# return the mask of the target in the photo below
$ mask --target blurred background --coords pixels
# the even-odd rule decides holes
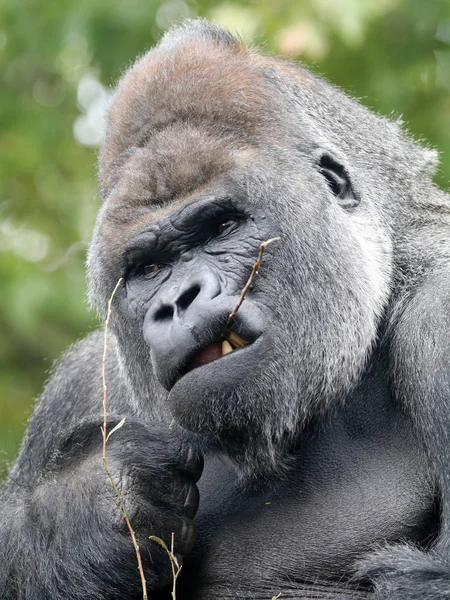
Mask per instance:
[[[450,179],[450,0],[244,0],[240,1],[182,0],[1,0],[0,11],[0,479],[15,456],[35,398],[40,392],[53,362],[66,347],[99,325],[94,315],[88,311],[85,299],[84,260],[99,203],[96,193],[96,153],[103,134],[103,115],[114,83],[135,57],[153,45],[168,27],[186,17],[205,16],[274,53],[301,60],[381,114],[402,116],[414,137],[423,138],[440,151],[442,160],[435,182],[446,188]]]

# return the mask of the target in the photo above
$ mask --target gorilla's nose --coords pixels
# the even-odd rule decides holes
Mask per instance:
[[[151,349],[153,367],[160,382],[166,389],[170,389],[179,373],[187,364],[194,354],[216,340],[226,321],[227,316],[231,310],[230,301],[222,292],[219,279],[211,272],[205,270],[199,273],[186,274],[177,282],[173,280],[163,287],[149,308],[144,322],[143,333],[144,339]]]
[[[192,304],[201,291],[201,287],[198,283],[194,283],[179,294],[177,289],[175,290],[176,296],[174,299],[164,298],[154,312],[154,316],[153,317],[154,321],[169,320],[184,313]]]
[[[161,321],[169,321],[175,318],[181,318],[185,317],[188,310],[193,314],[203,304],[207,303],[220,294],[220,285],[218,280],[210,271],[204,271],[193,276],[185,276],[183,280],[178,283],[174,282],[170,287],[163,289],[156,300],[156,305],[152,312],[152,319],[155,324]]]

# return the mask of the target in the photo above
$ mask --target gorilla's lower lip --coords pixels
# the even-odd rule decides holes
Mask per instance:
[[[235,333],[230,330],[222,341],[214,342],[195,354],[188,363],[182,373],[179,373],[170,389],[172,389],[174,385],[192,371],[216,361],[225,356],[252,345],[256,340],[249,341],[245,340]]]
[[[168,406],[174,418],[179,425],[189,430],[197,431],[196,411],[192,409],[194,404],[197,408],[202,407],[208,412],[208,407],[219,398],[224,402],[229,395],[231,399],[234,390],[246,385],[249,380],[259,379],[262,368],[263,370],[272,356],[269,349],[270,340],[261,335],[253,342],[226,355],[221,358],[189,371],[176,382],[169,391],[167,399]]]

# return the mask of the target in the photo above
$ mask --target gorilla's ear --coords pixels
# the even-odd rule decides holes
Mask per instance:
[[[341,207],[345,209],[350,209],[356,207],[360,202],[359,194],[355,190],[348,172],[346,168],[333,156],[329,152],[321,151],[316,155],[316,163],[320,174],[325,178],[332,193]]]

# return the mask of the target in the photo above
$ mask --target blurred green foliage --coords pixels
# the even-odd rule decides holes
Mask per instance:
[[[302,60],[382,114],[402,115],[413,135],[425,138],[442,152],[442,164],[435,181],[445,187],[450,177],[450,0],[253,0],[214,2],[210,0],[130,0],[123,2],[104,0],[5,0],[0,5],[0,385],[0,475],[16,453],[35,397],[39,394],[53,362],[69,344],[99,325],[85,303],[84,260],[98,205],[95,177],[96,149],[102,133],[102,117],[110,88],[133,59],[152,45],[171,24],[185,17],[207,16],[274,52]]]

